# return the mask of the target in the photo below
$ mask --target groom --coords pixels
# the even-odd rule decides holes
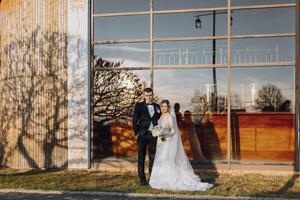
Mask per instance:
[[[147,185],[144,169],[146,150],[148,145],[149,157],[149,174],[151,175],[152,168],[156,150],[157,137],[153,137],[151,132],[152,128],[158,124],[158,120],[160,117],[161,113],[159,105],[153,102],[154,97],[152,88],[145,88],[143,93],[144,97],[144,101],[140,102],[135,105],[134,113],[132,122],[135,135],[137,139],[138,151],[138,173],[141,185]]]

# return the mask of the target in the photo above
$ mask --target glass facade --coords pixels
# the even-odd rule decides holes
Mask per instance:
[[[258,1],[238,0],[206,1],[190,0],[186,1],[172,0],[116,0],[112,1],[94,0],[92,17],[93,81],[93,157],[98,158],[113,156],[136,157],[136,143],[131,125],[131,120],[134,104],[141,99],[143,88],[153,86],[156,102],[168,98],[172,104],[180,105],[177,118],[185,150],[190,160],[199,163],[241,163],[245,162],[256,163],[294,163],[295,147],[295,53],[296,45],[295,36],[296,0],[285,1],[279,0]]]

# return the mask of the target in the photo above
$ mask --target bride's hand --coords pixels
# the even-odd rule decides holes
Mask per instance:
[[[159,134],[159,138],[162,139],[160,140],[164,142],[166,139],[163,135],[162,133],[160,136]]]

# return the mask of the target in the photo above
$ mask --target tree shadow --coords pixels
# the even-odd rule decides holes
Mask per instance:
[[[223,152],[220,145],[221,140],[222,140],[223,144],[226,139],[226,131],[222,129],[224,129],[226,121],[223,120],[224,116],[213,116],[213,120],[212,121],[208,121],[204,123],[200,123],[196,124],[197,135],[198,135],[199,140],[203,145],[203,151],[205,158],[206,158],[211,161],[216,160],[222,160],[226,159],[226,152]],[[217,124],[222,127],[217,128],[220,130],[217,130],[216,125]]]
[[[239,118],[236,112],[237,111],[232,111],[231,114],[231,130],[232,138],[231,136],[232,144],[232,158],[236,160],[240,160],[241,159],[241,155],[240,138],[240,129],[239,124],[240,126]]]
[[[299,175],[298,174],[294,174],[294,175],[290,177],[287,181],[279,190],[272,192],[261,192],[250,194],[247,196],[254,197],[260,197],[277,198],[295,198],[299,199],[300,195],[300,192],[292,191],[288,191],[294,187],[299,177]]]
[[[59,168],[51,168],[45,169],[41,169],[35,168],[37,169],[30,169],[25,171],[11,172],[10,173],[0,174],[0,176],[6,176],[6,175],[19,177],[22,176],[28,176],[44,174],[55,172],[59,172],[63,170]]]
[[[1,91],[3,110],[0,120],[1,121],[0,148],[1,153],[0,162],[5,166],[11,167],[34,168],[63,168],[67,167],[67,95],[67,76],[66,72],[67,66],[67,35],[59,32],[44,32],[38,26],[34,31],[30,32],[25,29],[27,33],[21,40],[16,40],[11,42],[4,47],[0,53],[2,59],[1,66],[2,70],[1,87]]]
[[[278,193],[282,193],[286,192],[295,185],[296,181],[299,177],[299,174],[295,174],[297,175],[293,175],[285,184],[282,188],[278,190]]]

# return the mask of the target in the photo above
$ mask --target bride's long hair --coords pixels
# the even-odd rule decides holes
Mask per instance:
[[[165,104],[163,103],[167,104],[167,105],[170,110],[170,104],[169,100],[165,99],[164,98],[161,102],[161,104]]]

